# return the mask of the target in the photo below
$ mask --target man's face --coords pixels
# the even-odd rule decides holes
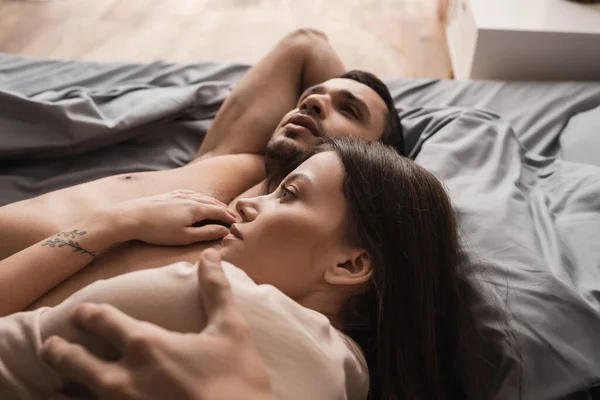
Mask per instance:
[[[349,136],[368,141],[380,140],[386,123],[387,109],[386,104],[376,92],[369,87],[351,79],[335,78],[307,89],[300,97],[296,108],[287,113],[282,119],[276,129],[267,147],[267,154],[277,158],[278,152],[291,153],[299,153],[303,150],[319,143],[322,138],[332,137]]]

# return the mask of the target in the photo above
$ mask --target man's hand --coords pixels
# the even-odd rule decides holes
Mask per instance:
[[[221,239],[230,232],[226,227],[215,223],[219,222],[228,226],[236,222],[236,214],[228,209],[227,205],[211,197],[202,195],[190,190],[175,190],[167,193],[121,202],[112,206],[106,211],[115,220],[124,226],[123,230],[128,232],[128,239],[133,239],[156,245],[186,245],[202,241],[209,241]],[[194,225],[203,222],[209,221],[203,226]]]
[[[87,304],[79,306],[71,317],[76,325],[110,342],[119,350],[121,357],[117,362],[107,362],[92,355],[85,348],[56,337],[51,337],[44,342],[41,352],[43,358],[64,380],[83,385],[99,400],[151,400],[155,399],[224,400],[250,399],[255,400],[274,400],[264,363],[254,345],[247,325],[235,307],[228,281],[222,270],[219,253],[214,250],[206,250],[199,261],[198,276],[202,303],[206,311],[208,324],[200,334],[183,334],[167,331],[155,325],[133,319],[111,306]],[[71,399],[66,395],[59,394],[56,399]]]

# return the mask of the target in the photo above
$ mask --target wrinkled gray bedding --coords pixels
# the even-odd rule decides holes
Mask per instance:
[[[159,170],[181,166],[189,162],[197,150],[217,110],[233,83],[243,75],[248,67],[237,65],[226,66],[207,63],[191,66],[179,66],[157,62],[149,65],[127,64],[109,64],[51,60],[31,60],[0,53],[0,205],[5,204],[75,184],[123,172]]]
[[[477,275],[486,289],[486,299],[473,302],[491,346],[490,360],[500,365],[495,384],[495,399],[517,399],[519,385],[524,399],[557,399],[600,383],[600,223],[600,174],[598,150],[600,119],[600,83],[508,83],[394,79],[388,81],[402,119],[409,155],[438,175],[447,186],[455,204],[470,262],[483,268]],[[206,63],[182,66],[165,63],[138,65],[26,59],[0,53],[0,205],[92,179],[128,171],[157,170],[184,165],[192,159],[218,107],[247,67]],[[490,300],[507,306],[520,353],[508,352],[508,338],[499,318],[486,303]]]

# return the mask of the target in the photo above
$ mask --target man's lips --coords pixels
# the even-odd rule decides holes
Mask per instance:
[[[311,117],[307,115],[298,113],[300,114],[295,114],[287,120],[287,124],[291,124],[307,129],[313,136],[320,137],[321,135],[317,124],[315,120]]]

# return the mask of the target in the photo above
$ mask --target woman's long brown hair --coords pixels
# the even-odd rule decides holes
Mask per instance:
[[[378,142],[366,143],[351,139],[338,139],[328,141],[312,150],[303,159],[318,152],[328,150],[336,152],[343,165],[345,173],[343,189],[347,203],[348,239],[366,250],[374,265],[374,276],[365,291],[349,300],[343,312],[344,332],[359,345],[365,356],[370,376],[369,398],[374,400],[403,399],[436,399],[487,398],[489,386],[480,335],[466,297],[473,288],[459,260],[459,242],[457,225],[450,200],[441,182],[432,174],[411,160],[397,154],[393,149]]]

